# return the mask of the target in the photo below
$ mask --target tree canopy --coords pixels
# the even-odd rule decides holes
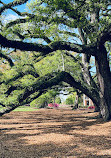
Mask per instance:
[[[10,66],[5,72],[1,72],[1,85],[2,91],[1,105],[10,107],[10,110],[26,102],[30,102],[42,94],[49,88],[62,84],[65,82],[72,87],[77,89],[91,98],[97,108],[100,112],[104,120],[109,120],[111,117],[111,84],[110,61],[110,53],[111,31],[111,7],[110,9],[111,1],[109,0],[80,0],[82,1],[74,0],[32,0],[29,4],[28,0],[14,0],[13,2],[6,4],[0,1],[0,14],[1,18],[0,23],[0,40],[1,50],[0,55],[4,60],[9,62]],[[5,22],[4,23],[3,17],[7,9],[10,9],[18,15],[17,19]],[[58,63],[53,69],[46,70],[43,64],[43,61],[50,65],[50,59],[52,55],[52,63]],[[14,7],[25,3],[27,2],[27,12],[21,12]],[[96,68],[95,74],[92,73],[92,65],[91,61],[92,55],[95,61],[94,65]],[[21,58],[20,51],[24,54],[28,54],[28,55]],[[6,77],[7,72],[14,75]],[[56,62],[53,58],[57,54]],[[64,69],[64,59],[66,65]],[[59,63],[60,55],[62,58]],[[5,98],[7,98],[8,103],[7,103]],[[61,63],[63,67],[61,69]],[[14,101],[10,98],[14,98]],[[1,112],[2,115],[5,112]]]

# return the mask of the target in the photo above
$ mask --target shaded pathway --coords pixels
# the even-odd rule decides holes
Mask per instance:
[[[73,111],[69,109],[40,109],[42,110],[27,112],[12,112],[0,118],[0,158],[69,158],[90,157],[94,158],[99,157],[111,157],[111,122],[104,123],[101,119],[96,120],[91,118],[97,115],[97,113],[88,113],[88,110],[77,110]]]

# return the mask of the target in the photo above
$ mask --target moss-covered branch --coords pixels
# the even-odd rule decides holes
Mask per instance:
[[[1,52],[0,53],[0,57],[6,59],[9,63],[11,67],[14,66],[14,62],[12,60],[9,56],[4,54]]]
[[[85,45],[76,44],[68,42],[62,41],[60,41],[54,42],[48,45],[45,45],[33,43],[22,42],[22,41],[9,40],[1,35],[0,36],[0,44],[4,47],[19,49],[25,51],[34,51],[41,52],[41,55],[45,55],[57,50],[63,50],[74,51],[78,53],[83,53],[93,55],[95,56],[97,52],[97,49],[95,44],[90,45],[90,44],[85,46]]]
[[[1,116],[12,111],[21,105],[14,105],[9,107],[8,107],[5,109],[1,111],[0,112],[0,116]]]
[[[71,87],[78,89],[91,98],[96,105],[99,105],[99,95],[96,89],[89,87],[89,85],[82,84],[74,79],[69,73],[62,71],[64,72],[60,72],[49,74],[46,75],[48,76],[40,77],[33,83],[29,86],[22,87],[16,86],[11,86],[6,93],[9,95],[15,90],[24,89],[23,93],[19,95],[17,100],[18,104],[16,105],[10,105],[10,107],[0,113],[0,115],[4,115],[2,114],[7,113],[13,110],[19,106],[25,104],[26,102],[26,104],[30,102],[38,97],[47,89],[59,84],[63,81],[71,85]],[[35,95],[34,94],[35,92],[39,92]]]
[[[41,96],[44,91],[39,91],[41,92],[37,92],[39,93],[33,97],[26,99],[23,103],[19,103],[19,105],[11,105],[7,107],[1,111],[0,112],[0,116],[4,116],[3,115],[8,113],[12,111],[20,106],[22,106],[26,104],[28,104],[35,99],[36,99]],[[2,104],[3,108],[4,107],[6,106]],[[0,102],[0,104],[1,104],[1,103]]]
[[[5,9],[10,9],[11,7],[15,7],[15,6],[23,4],[27,2],[29,0],[14,0],[14,1],[4,5],[0,8],[0,16]]]
[[[24,89],[24,93],[18,97],[20,98],[17,100],[21,103],[32,94],[40,90],[44,90],[49,88],[55,85],[57,85],[61,82],[63,81],[69,84],[73,87],[78,89],[91,98],[92,98],[93,101],[97,103],[98,101],[99,103],[98,96],[98,91],[97,93],[96,89],[92,88],[88,85],[82,83],[75,80],[69,73],[65,72],[59,72],[57,73],[47,74],[47,76],[40,77],[33,83],[29,86],[22,87],[22,85],[18,86],[19,85],[15,86],[15,85],[10,87],[6,93],[8,95],[10,95],[13,91],[19,89],[17,90],[22,89],[20,90]],[[93,98],[92,96],[93,94]],[[95,97],[95,101],[94,99]]]

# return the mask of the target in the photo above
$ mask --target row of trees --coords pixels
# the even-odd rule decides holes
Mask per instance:
[[[27,3],[28,11],[26,12],[21,12],[14,8],[15,6],[23,4],[29,1],[27,0],[14,0],[13,2],[6,4],[0,1],[1,6],[0,9],[1,18],[0,25],[0,38],[1,50],[0,54],[2,58],[9,62],[11,68],[8,68],[8,72],[11,71],[12,77],[6,77],[6,71],[1,73],[1,89],[2,87],[1,96],[1,105],[11,107],[0,113],[2,114],[8,112],[21,105],[31,101],[39,97],[39,96],[47,91],[47,89],[58,87],[68,86],[78,89],[78,92],[86,94],[90,98],[91,98],[95,105],[97,110],[99,110],[101,115],[105,121],[111,119],[111,74],[110,69],[111,23],[111,11],[110,7],[111,3],[111,0],[80,0],[82,1],[74,0],[33,0],[29,3]],[[62,69],[58,66],[51,70],[46,71],[42,63],[43,59],[53,56],[59,52],[61,53]],[[18,19],[10,21],[6,23],[2,20],[6,9],[10,9],[18,15]],[[28,61],[26,57],[19,62],[21,60],[18,60],[21,51],[23,55],[28,52]],[[95,73],[92,73],[92,68],[95,64],[96,69]],[[36,65],[41,67],[40,69],[36,70]],[[92,60],[93,58],[95,62],[92,66]],[[56,61],[51,62],[54,64]],[[67,64],[65,67],[65,63]]]

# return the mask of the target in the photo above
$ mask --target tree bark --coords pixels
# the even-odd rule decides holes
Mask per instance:
[[[82,69],[84,81],[85,82],[90,86],[95,87],[93,88],[98,89],[98,86],[97,88],[96,84],[92,78],[91,74],[89,70],[89,66],[91,55],[86,54],[82,54]],[[81,38],[82,43],[86,45],[88,44],[86,43],[88,43],[86,38],[85,37],[83,32],[81,28],[78,28],[79,33]],[[95,104],[95,111],[100,111],[99,105],[97,104]]]
[[[107,121],[111,119],[111,75],[110,71],[109,64],[107,57],[107,52],[104,46],[105,45],[102,45],[100,46],[98,51],[99,51],[98,55],[95,57],[96,65],[97,76],[100,92],[99,90],[100,102],[100,111],[102,116],[105,121]]]

